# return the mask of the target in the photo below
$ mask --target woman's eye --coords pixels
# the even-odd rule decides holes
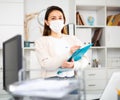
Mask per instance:
[[[62,19],[64,18],[60,18],[58,19]]]
[[[51,18],[51,20],[56,20],[56,18]]]
[[[59,18],[55,17],[51,17],[50,20],[63,20],[63,17],[57,17]]]

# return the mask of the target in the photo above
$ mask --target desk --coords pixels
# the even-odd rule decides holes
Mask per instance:
[[[13,95],[11,95],[7,92],[1,89],[0,90],[0,100],[14,100],[12,96]]]
[[[44,79],[38,78],[40,79],[27,80],[19,82],[14,83],[9,86],[9,91],[12,92],[8,94],[13,96],[12,97],[10,100],[86,100],[85,98],[84,87],[84,83],[83,78],[76,77],[64,79],[63,78],[59,79],[56,79],[56,76],[54,80],[53,78],[48,79]],[[78,91],[78,93],[77,94],[71,93],[73,94],[69,93],[72,92],[77,89]]]
[[[11,95],[12,94],[5,92],[7,93],[3,92],[5,93],[0,94],[0,100],[79,100],[78,97],[79,99],[78,95],[70,95],[63,97],[65,98],[57,99],[49,99],[36,97],[16,97],[16,98]]]
[[[59,79],[59,80],[55,78],[56,79],[38,79],[28,80],[20,82],[15,82],[17,83],[12,84],[9,86],[9,90],[10,90],[12,94],[15,99],[16,100],[24,100],[25,97],[30,98],[30,100],[85,100],[87,99],[82,99],[80,98],[85,98],[84,89],[82,89],[83,87],[82,88],[83,85],[81,84],[80,86],[80,81],[75,78],[71,78],[63,79],[64,78]],[[81,89],[80,87],[81,87],[82,87]]]
[[[7,93],[6,94],[3,90],[0,89],[0,94],[0,100],[15,100],[11,94]],[[86,100],[92,100],[100,97],[101,93],[102,92],[98,93],[100,92],[96,93],[87,93],[86,96]],[[65,99],[67,98],[66,97],[62,99],[64,100],[68,100],[67,99],[69,100],[70,97],[71,98],[73,100],[77,100],[77,96],[73,95],[75,96],[71,95],[72,96],[69,96],[69,98]],[[30,99],[29,97],[24,97],[24,99],[22,100],[33,100],[31,99],[35,100],[43,100],[45,99],[36,98],[32,98]],[[2,91],[4,92],[3,94],[1,91]],[[84,100],[84,99],[83,98],[83,100]]]
[[[60,99],[56,99],[50,98],[52,99],[46,98],[34,97],[28,97],[18,98],[14,98],[14,100],[80,100],[78,96],[79,95],[67,95],[69,96],[64,96],[66,97]]]

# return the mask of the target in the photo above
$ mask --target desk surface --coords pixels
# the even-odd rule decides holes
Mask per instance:
[[[78,95],[74,95],[74,94],[63,97],[65,98],[57,99],[51,99],[47,98],[47,99],[46,98],[34,97],[19,97],[16,99],[14,98],[16,97],[14,97],[10,94],[6,92],[5,92],[3,89],[1,93],[0,91],[0,100],[74,100],[78,100],[79,96],[78,98]],[[18,99],[18,98],[19,98],[20,99]]]
[[[7,93],[4,91],[0,89],[0,100],[15,100],[9,93]],[[92,100],[96,98],[99,98],[101,94],[101,93],[89,93],[89,94],[88,93],[86,94],[86,100]],[[33,99],[33,100],[40,100],[40,99],[37,98],[32,98],[31,99],[27,97],[24,98],[23,100],[32,100]],[[76,97],[71,95],[71,96],[69,96],[68,100],[70,100],[69,98],[71,98],[72,100],[78,100],[76,95]],[[64,100],[67,100],[67,99],[64,98]],[[41,100],[43,100],[42,98]],[[74,99],[73,98],[74,98]],[[76,99],[75,98],[76,98]]]
[[[11,99],[13,98],[10,94],[5,91],[0,89],[0,100],[13,100],[15,99]]]

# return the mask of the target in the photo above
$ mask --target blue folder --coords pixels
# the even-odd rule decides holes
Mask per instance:
[[[81,48],[80,48],[73,53],[67,61],[69,62],[73,59],[75,61],[77,61],[81,59],[84,54],[88,51],[93,44],[91,44],[93,43],[89,44]]]
[[[89,44],[81,48],[80,48],[73,53],[67,61],[70,62],[73,58],[75,62],[76,61],[80,60],[83,56],[90,48],[93,44],[91,44],[93,43]],[[65,68],[59,67],[57,73],[58,74],[63,73],[61,72],[65,72],[71,70],[70,68]]]

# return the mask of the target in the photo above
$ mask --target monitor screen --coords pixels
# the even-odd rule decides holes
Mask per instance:
[[[22,69],[22,44],[21,35],[17,35],[3,42],[3,88],[4,90],[8,90],[9,83],[10,84],[11,84],[18,81],[19,79],[19,70]]]

